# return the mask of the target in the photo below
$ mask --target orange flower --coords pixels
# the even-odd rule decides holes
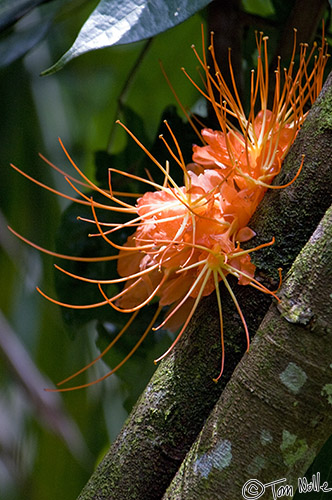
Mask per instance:
[[[116,372],[137,349],[153,326],[163,307],[168,306],[166,315],[157,328],[168,327],[180,330],[172,345],[158,361],[168,354],[181,337],[192,317],[202,297],[216,292],[220,323],[221,345],[221,370],[215,381],[221,377],[224,365],[224,348],[221,292],[219,282],[223,282],[235,305],[243,324],[249,347],[249,332],[240,307],[227,279],[228,275],[236,276],[240,285],[250,285],[263,292],[278,298],[254,278],[255,267],[250,258],[250,252],[272,245],[275,240],[248,250],[241,249],[240,243],[251,239],[255,234],[247,225],[267,189],[272,181],[280,170],[282,161],[305,117],[303,107],[309,101],[313,102],[321,88],[323,71],[326,61],[326,46],[324,41],[310,73],[307,67],[313,56],[313,50],[308,56],[305,44],[301,49],[299,71],[293,75],[294,50],[289,69],[284,71],[284,83],[281,87],[280,61],[276,73],[276,83],[272,110],[267,109],[269,86],[267,56],[267,38],[260,34],[257,38],[258,57],[257,78],[252,72],[249,115],[245,115],[235,84],[231,63],[229,62],[233,85],[233,93],[227,86],[220,72],[214,52],[212,35],[210,48],[216,76],[211,75],[204,51],[202,59],[195,53],[205,72],[205,90],[200,90],[213,107],[220,125],[219,132],[204,127],[201,134],[204,146],[193,146],[193,164],[185,165],[180,147],[169,125],[165,122],[176,151],[161,137],[171,156],[183,172],[183,186],[179,186],[171,176],[169,162],[163,167],[128,129],[121,124],[165,176],[163,184],[109,168],[109,190],[101,189],[90,181],[78,168],[60,141],[65,153],[82,180],[69,176],[48,161],[50,166],[63,174],[80,198],[64,195],[17,170],[34,182],[55,193],[91,207],[92,219],[88,221],[96,225],[97,235],[119,251],[118,255],[104,258],[77,258],[83,261],[117,260],[118,277],[107,279],[92,279],[76,275],[56,266],[63,273],[87,283],[93,283],[99,288],[102,300],[97,303],[78,306],[61,303],[40,292],[50,300],[62,306],[80,309],[109,305],[116,310],[132,314],[127,323],[107,348],[88,365],[58,384],[62,385],[87,369],[104,355],[130,326],[139,311],[154,299],[159,299],[159,307],[140,339],[124,360],[106,375],[94,382],[57,390],[66,391],[88,386]],[[114,172],[140,181],[151,190],[142,195],[134,195],[137,200],[133,205],[122,200],[124,193],[117,193],[112,190],[111,176]],[[132,219],[122,224],[104,223],[97,218],[96,208],[133,215]],[[118,245],[111,240],[113,233],[123,229],[135,230],[124,245]],[[81,184],[104,195],[107,203],[98,203],[91,197],[87,197],[76,185]],[[104,288],[113,284],[123,284],[123,290],[110,298]],[[62,258],[77,259],[45,250],[17,235],[37,248]],[[230,116],[238,121],[238,129],[233,125]],[[221,96],[218,102],[214,95],[216,89]],[[255,107],[259,103],[260,111],[255,115]]]
[[[280,169],[280,164],[288,151],[306,115],[304,108],[308,101],[312,104],[321,90],[324,70],[327,60],[327,47],[323,31],[322,44],[318,51],[318,56],[313,57],[316,50],[316,44],[308,55],[308,45],[301,44],[299,67],[294,75],[294,62],[296,51],[296,30],[294,30],[294,46],[289,68],[283,71],[283,85],[279,59],[275,74],[274,96],[272,106],[268,110],[269,86],[269,74],[267,44],[268,37],[264,37],[262,32],[256,36],[258,54],[256,76],[253,69],[251,75],[250,108],[247,116],[240,101],[233,73],[230,54],[229,65],[233,86],[233,92],[229,89],[222,75],[215,56],[212,33],[209,49],[213,60],[215,76],[212,76],[203,47],[203,56],[202,60],[193,46],[194,51],[205,73],[205,90],[201,90],[187,74],[189,78],[214,108],[221,130],[203,129],[202,136],[207,145],[202,147],[194,146],[193,161],[207,168],[233,168],[235,173],[251,179],[255,184],[270,183]],[[218,102],[215,97],[214,89],[221,95]],[[238,121],[238,128],[231,122],[230,117]],[[313,61],[311,72],[308,66]],[[256,113],[257,105],[260,110]]]
[[[280,67],[280,57],[275,72],[275,81],[273,102],[269,110],[268,103],[270,89],[267,44],[268,37],[264,37],[262,33],[256,36],[258,54],[256,76],[253,70],[251,74],[250,109],[246,116],[237,89],[229,52],[229,66],[233,89],[229,89],[222,75],[215,56],[212,32],[209,49],[213,62],[215,75],[211,74],[203,45],[203,59],[193,46],[194,52],[204,71],[205,77],[205,89],[201,90],[184,70],[189,79],[212,105],[220,126],[220,130],[205,128],[200,133],[206,145],[193,147],[193,161],[205,169],[219,169],[225,175],[225,182],[221,187],[224,194],[225,203],[233,207],[227,209],[238,221],[239,227],[246,225],[255,211],[267,188],[277,188],[270,185],[276,175],[280,172],[281,164],[306,116],[304,109],[308,102],[313,103],[321,90],[324,70],[328,58],[323,26],[322,44],[315,56],[316,44],[308,55],[308,46],[301,43],[299,68],[294,74],[294,62],[296,51],[296,30],[294,30],[294,47],[288,69],[284,69],[283,76]],[[215,91],[220,95],[219,101],[215,96]],[[238,127],[234,126],[234,121],[238,122]],[[312,68],[308,70],[311,62]]]

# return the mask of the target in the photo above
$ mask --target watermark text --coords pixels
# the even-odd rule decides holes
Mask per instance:
[[[256,500],[262,497],[267,492],[272,493],[272,499],[276,500],[280,498],[292,498],[294,494],[294,486],[286,483],[287,479],[286,478],[282,478],[264,484],[257,479],[250,479],[242,486],[242,496],[244,500]],[[310,481],[304,477],[298,478],[298,483],[297,485],[299,494],[303,494],[311,492],[318,492],[327,493],[332,492],[332,487],[329,486],[327,481],[321,482],[321,477],[319,472],[312,476],[312,480]]]

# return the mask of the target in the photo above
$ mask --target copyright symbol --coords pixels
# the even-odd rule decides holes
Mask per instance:
[[[242,490],[242,497],[246,500],[254,500],[258,499],[263,495],[265,491],[265,487],[263,483],[256,479],[250,479],[243,485]]]

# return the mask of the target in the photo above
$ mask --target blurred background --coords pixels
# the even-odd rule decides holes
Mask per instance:
[[[127,415],[154,370],[153,360],[169,343],[168,333],[163,332],[142,347],[130,364],[105,381],[90,388],[68,393],[50,393],[43,391],[83,366],[97,355],[96,339],[109,334],[118,325],[110,310],[97,325],[97,318],[76,319],[62,314],[59,307],[47,301],[35,291],[38,285],[48,294],[56,298],[53,258],[25,244],[8,231],[7,225],[38,245],[55,251],[57,241],[62,249],[72,235],[60,215],[71,203],[33,184],[10,167],[11,162],[33,177],[61,191],[70,192],[67,183],[39,158],[38,152],[66,171],[73,173],[57,140],[60,136],[76,163],[92,179],[96,179],[96,168],[118,155],[118,163],[141,154],[135,145],[128,146],[126,134],[113,124],[119,116],[148,145],[153,145],[165,107],[177,104],[160,69],[160,59],[182,102],[190,108],[195,107],[204,118],[206,110],[197,92],[180,70],[183,65],[190,74],[197,74],[197,62],[191,49],[191,43],[201,48],[201,23],[207,24],[208,12],[204,11],[157,37],[150,43],[142,42],[91,52],[73,60],[62,71],[43,78],[39,74],[50,66],[70,47],[83,23],[96,5],[96,1],[57,0],[43,3],[13,23],[3,24],[0,42],[0,130],[1,138],[0,161],[0,479],[0,500],[75,499],[96,465],[120,430]],[[284,2],[252,0],[232,3],[242,12],[242,17],[229,22],[241,30],[242,53],[237,56],[242,69],[251,68],[255,57],[254,28],[262,29],[270,35],[272,48],[276,49],[278,33],[298,2]],[[328,2],[317,2],[315,17],[325,16],[329,35],[330,20]],[[86,380],[97,378],[108,370],[102,361],[92,369]],[[0,10],[3,20],[7,3]],[[136,72],[131,70],[141,58]],[[115,355],[121,357],[121,348]],[[63,230],[59,236],[60,223]]]
[[[77,370],[97,355],[95,320],[75,328],[75,335],[64,321],[59,307],[47,301],[36,292],[36,285],[55,297],[53,258],[26,245],[8,231],[7,225],[39,245],[54,250],[61,213],[70,203],[37,186],[10,168],[10,162],[44,183],[71,194],[67,184],[60,175],[56,175],[38,156],[39,152],[69,173],[73,173],[58,142],[59,137],[82,170],[94,179],[94,155],[96,151],[108,151],[115,154],[123,149],[127,137],[119,126],[114,127],[118,102],[132,68],[145,46],[144,42],[92,52],[74,60],[58,73],[43,78],[39,74],[54,63],[72,44],[80,28],[97,3],[89,1],[56,1],[40,6],[5,31],[0,43],[1,170],[0,193],[1,206],[0,219],[0,326],[1,342],[0,353],[0,496],[1,500],[76,498],[95,466],[119,431],[133,403],[146,384],[155,368],[152,353],[146,366],[125,380],[115,375],[103,383],[84,390],[61,394],[47,393],[43,390]],[[183,102],[190,106],[197,100],[197,93],[179,69],[183,65],[194,71],[197,64],[190,48],[191,43],[200,44],[200,24],[203,18],[199,14],[183,24],[159,36],[151,43],[126,95],[125,103],[144,120],[144,136],[153,142],[164,107],[175,102],[162,73],[159,64],[161,59]],[[97,370],[92,370],[91,378],[95,378],[106,370],[100,362]],[[25,54],[30,42],[34,47]]]

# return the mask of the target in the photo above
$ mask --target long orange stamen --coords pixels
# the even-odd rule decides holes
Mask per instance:
[[[212,271],[208,269],[202,283],[200,290],[192,308],[185,322],[173,343],[165,353],[154,361],[156,364],[169,354],[178,342],[188,325],[193,315],[196,310],[201,298],[206,284]],[[174,314],[172,310],[172,313],[168,315],[167,319],[163,323],[158,326],[160,327],[153,329],[155,330],[159,329],[164,323]],[[176,309],[180,308],[178,305]]]
[[[17,237],[30,246],[46,254],[53,256],[57,258],[64,259],[72,261],[89,262],[99,262],[117,260],[122,257],[118,255],[109,256],[97,257],[88,257],[72,256],[65,254],[58,253],[47,249],[36,244],[30,240],[24,237],[8,225],[8,229]]]
[[[120,331],[117,335],[108,345],[95,359],[79,370],[65,379],[58,383],[57,382],[57,386],[60,386],[75,378],[79,375],[87,370],[92,366],[98,361],[104,357],[104,356],[117,342],[127,330],[135,319],[139,311],[135,311],[132,315],[126,324]]]
[[[103,291],[100,283],[98,283],[98,287],[103,296],[108,302],[110,306],[119,312],[128,313],[129,313],[140,310],[141,309],[145,306],[150,303],[155,296],[158,295],[158,292],[164,284],[167,279],[168,279],[168,275],[164,274],[159,284],[157,285],[149,296],[139,304],[130,308],[124,308],[116,306],[113,302],[114,298],[109,299]],[[125,288],[124,293],[127,292]]]
[[[38,287],[36,287],[36,290],[45,298],[49,301],[53,303],[62,307],[80,310],[82,310],[100,307],[108,304],[108,301],[104,301],[91,304],[83,305],[78,305],[65,303],[57,300],[49,296],[45,293]]]
[[[221,366],[220,371],[218,377],[214,378],[213,381],[217,382],[220,378],[221,377],[224,370],[225,352],[224,342],[223,327],[223,322],[222,307],[219,287],[218,276],[218,271],[214,269],[213,274],[214,280],[217,300],[219,316],[220,328],[221,351],[222,355],[221,356]]]
[[[152,326],[156,320],[162,308],[159,307],[156,312],[148,326],[139,340],[125,358],[113,369],[98,379],[88,383],[72,387],[67,388],[53,389],[44,389],[48,392],[66,392],[80,389],[88,387],[96,384],[104,380],[113,374],[126,363],[131,356],[133,355],[144,340],[151,329]]]

